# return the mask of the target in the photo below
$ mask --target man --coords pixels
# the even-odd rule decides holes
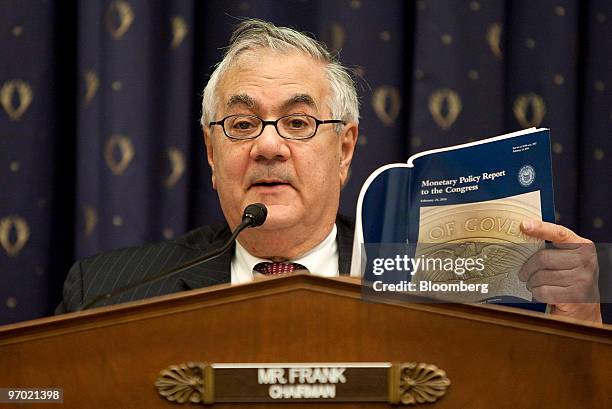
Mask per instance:
[[[75,263],[64,286],[64,299],[57,312],[73,311],[97,296],[139,281],[221,246],[240,222],[243,210],[248,204],[260,202],[267,206],[268,216],[264,226],[242,232],[234,250],[217,259],[184,272],[173,278],[141,287],[109,302],[115,303],[227,282],[240,283],[252,280],[255,275],[278,271],[279,265],[254,267],[262,262],[290,260],[296,264],[281,269],[305,268],[315,274],[334,276],[349,273],[353,226],[347,219],[337,215],[341,187],[346,181],[356,142],[359,111],[355,86],[347,70],[334,60],[321,44],[296,31],[253,20],[244,22],[237,27],[225,56],[213,73],[204,91],[202,123],[213,184],[218,193],[226,224],[198,229],[172,242],[112,251]]]
[[[175,277],[136,288],[109,302],[122,302],[227,282],[234,284],[251,281],[256,275],[280,273],[302,268],[325,277],[348,273],[354,226],[337,214],[340,191],[346,181],[357,138],[359,113],[355,86],[347,70],[332,57],[320,43],[296,31],[255,20],[247,20],[238,25],[225,56],[213,73],[204,91],[202,123],[213,185],[217,191],[226,222],[223,226],[200,228],[174,241],[109,252],[75,263],[66,281],[63,301],[56,312],[73,311],[97,296],[139,281],[221,246],[241,222],[243,209],[251,203],[264,203],[268,210],[267,220],[261,227],[244,231],[238,238],[235,248],[220,258],[185,271]],[[549,287],[566,286],[575,279],[563,273],[566,266],[558,263],[551,267],[544,259],[535,259],[521,273],[531,288],[542,293],[543,301],[553,301]],[[573,239],[578,236],[559,226],[541,223],[524,227],[527,234],[554,241]],[[565,304],[554,307],[555,313],[595,320],[599,317],[598,305],[594,304],[580,310],[576,305]],[[593,288],[595,270],[582,269],[579,274],[581,287]],[[560,274],[547,274],[553,266]]]

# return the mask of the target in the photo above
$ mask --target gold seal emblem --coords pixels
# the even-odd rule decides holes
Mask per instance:
[[[106,26],[113,39],[118,40],[125,34],[133,22],[134,18],[134,13],[129,3],[123,0],[115,0],[110,5],[106,13]]]
[[[546,106],[542,97],[534,93],[526,93],[518,96],[514,102],[513,109],[515,117],[521,126],[525,128],[534,127],[538,127],[541,123],[546,113]],[[531,115],[529,115],[529,111],[531,111]]]
[[[115,175],[122,175],[124,172],[131,162],[135,154],[135,151],[132,143],[128,137],[121,135],[112,135],[105,144],[105,160],[108,166]]]
[[[173,147],[168,150],[168,155],[171,167],[171,171],[168,177],[164,181],[164,186],[167,188],[171,188],[175,186],[178,182],[184,173],[186,168],[186,163],[185,158],[183,154],[178,148]]]
[[[390,86],[385,85],[378,87],[374,90],[372,98],[372,106],[378,117],[384,125],[389,126],[393,125],[399,114],[401,107],[401,98],[399,90],[397,88]]]
[[[0,219],[0,245],[9,257],[15,257],[19,254],[26,244],[30,236],[30,230],[26,220],[18,216],[11,215],[4,218]]]
[[[20,119],[27,110],[32,102],[33,96],[32,89],[29,84],[22,80],[18,79],[6,81],[0,89],[0,102],[11,120],[16,121]],[[14,105],[16,95],[16,99],[17,105]]]
[[[450,89],[438,89],[432,93],[429,99],[429,110],[434,120],[441,129],[448,130],[454,123],[457,119],[462,109],[462,104],[459,95],[454,91]]]
[[[173,36],[171,44],[171,48],[174,49],[178,48],[183,41],[186,36],[188,32],[188,27],[186,22],[181,16],[175,16],[171,18],[172,34]]]
[[[539,190],[507,198],[467,204],[421,207],[420,225],[416,256],[430,261],[430,266],[417,270],[412,282],[427,281],[438,284],[447,283],[487,284],[487,293],[466,292],[449,294],[429,293],[425,291],[422,295],[458,302],[475,302],[496,296],[509,295],[530,300],[532,295],[518,278],[518,272],[526,260],[542,246],[541,242],[522,233],[520,226],[522,219],[541,219],[540,200]],[[482,268],[456,269],[458,265],[482,266]],[[441,266],[446,262],[453,268],[446,269]],[[457,259],[461,259],[461,264],[456,263]],[[438,264],[432,260],[439,260]]]

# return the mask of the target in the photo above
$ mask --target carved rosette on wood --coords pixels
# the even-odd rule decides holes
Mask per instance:
[[[213,376],[212,367],[206,364],[197,362],[190,362],[177,365],[173,365],[159,372],[159,376],[155,383],[158,390],[159,394],[169,401],[179,403],[212,403],[213,397]]]
[[[445,372],[434,365],[423,363],[403,363],[401,364],[394,364],[391,369],[391,375],[389,379],[390,393],[390,403],[396,404],[411,405],[423,403],[431,403],[435,402],[445,395],[451,383]]]

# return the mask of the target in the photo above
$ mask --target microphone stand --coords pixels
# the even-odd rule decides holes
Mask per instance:
[[[228,250],[232,245],[239,233],[246,228],[252,226],[254,227],[262,224],[263,222],[259,223],[256,219],[249,215],[245,215],[240,225],[235,229],[230,238],[222,247],[185,263],[177,267],[165,270],[143,281],[134,283],[105,294],[103,294],[86,303],[76,311],[81,311],[92,307],[102,301],[111,299],[138,287],[155,282],[162,279],[171,277],[177,274],[202,263],[216,258]]]

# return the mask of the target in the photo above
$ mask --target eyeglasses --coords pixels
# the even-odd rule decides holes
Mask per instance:
[[[224,133],[228,138],[236,140],[244,140],[255,139],[263,133],[264,128],[268,125],[273,125],[280,136],[286,139],[297,140],[303,140],[311,138],[315,135],[320,124],[347,124],[341,120],[321,120],[309,115],[298,114],[283,116],[274,121],[266,121],[254,115],[239,114],[228,116],[219,121],[210,122],[208,126],[218,125],[222,126]]]

